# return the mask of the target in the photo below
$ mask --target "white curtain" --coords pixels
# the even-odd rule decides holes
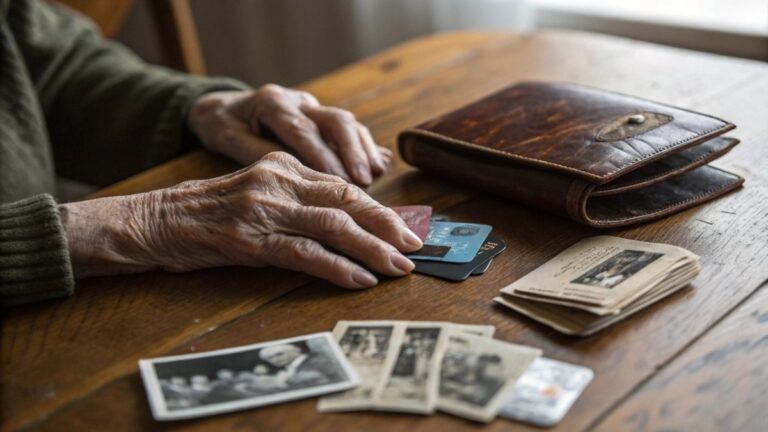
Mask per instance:
[[[529,15],[525,0],[216,0],[192,0],[192,6],[200,33],[204,52],[210,73],[234,76],[254,84],[268,82],[291,84],[306,80],[405,40],[436,32],[475,28],[516,30],[528,28]]]
[[[525,0],[338,0],[351,9],[353,20],[352,36],[355,41],[355,54],[362,57],[405,40],[427,34],[462,29],[497,29],[518,30],[530,28],[530,14]]]

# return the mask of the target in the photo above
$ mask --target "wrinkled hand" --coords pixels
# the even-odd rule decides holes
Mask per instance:
[[[361,189],[334,176],[317,172],[303,165],[295,158],[283,152],[275,152],[266,156],[259,162],[234,173],[213,179],[186,182],[170,188],[141,194],[64,204],[60,206],[73,264],[78,276],[163,269],[171,271],[185,271],[209,267],[236,265],[259,267],[270,265],[303,272],[328,280],[345,288],[364,288],[377,284],[377,278],[362,266],[384,275],[399,276],[409,273],[415,265],[400,253],[414,251],[421,247],[421,241],[393,211],[376,202]]]
[[[280,150],[279,146],[263,137],[266,128],[311,167],[322,172],[333,174],[361,185],[369,185],[374,177],[383,174],[391,162],[392,152],[388,149],[376,145],[368,129],[357,121],[352,113],[341,109],[319,105],[318,100],[308,93],[270,84],[253,91],[222,91],[205,94],[194,103],[188,116],[188,125],[209,150],[225,155],[244,165],[249,165],[271,151]]]

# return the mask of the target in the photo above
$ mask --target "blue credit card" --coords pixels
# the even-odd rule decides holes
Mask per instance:
[[[423,248],[416,252],[406,255],[409,259],[447,262],[452,263],[466,263],[472,261],[492,230],[491,226],[487,225],[457,222],[437,221],[432,221],[429,228],[429,232],[424,242]]]

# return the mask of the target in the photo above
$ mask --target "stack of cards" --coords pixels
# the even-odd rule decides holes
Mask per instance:
[[[529,274],[501,290],[502,296],[493,299],[498,303],[528,316],[564,333],[584,336],[589,335],[656,302],[689,284],[699,274],[698,256],[682,248],[663,244],[642,242],[607,236],[599,236],[585,239],[566,250]]]
[[[541,358],[539,349],[493,340],[494,327],[437,322],[377,321],[343,321],[338,323],[333,333],[347,357],[360,376],[363,383],[353,390],[321,398],[317,408],[322,412],[376,410],[423,414],[430,414],[438,410],[480,422],[490,422],[500,413],[506,417],[539,425],[553,425],[560,421],[592,377],[591,369]]]
[[[489,268],[494,257],[503,251],[506,246],[502,240],[491,235],[492,227],[488,225],[448,221],[443,218],[432,218],[432,207],[416,205],[414,206],[393,207],[413,231],[423,239],[424,247],[420,250],[406,256],[414,262],[416,272],[455,281],[465,280],[471,275],[481,275]]]

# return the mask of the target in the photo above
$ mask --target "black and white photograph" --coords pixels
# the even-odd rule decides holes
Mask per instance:
[[[347,390],[359,384],[359,377],[349,363],[330,333],[318,333],[299,337],[204,353],[140,360],[139,364],[154,417],[159,420],[183,419],[226,412]]]
[[[446,352],[442,364],[439,393],[441,397],[448,397],[481,407],[486,405],[506,381],[501,368],[501,359],[499,355],[491,354],[456,352]]]
[[[506,343],[492,339],[465,334],[454,333],[450,335],[441,361],[438,394],[438,408],[442,411],[480,422],[488,422],[494,418],[504,399],[505,393],[511,389],[517,379],[540,354],[540,350],[528,347]]]
[[[426,386],[429,375],[431,361],[442,329],[438,327],[432,328],[407,328],[388,383],[384,391],[387,398],[394,396],[404,399],[423,400],[428,399]]]
[[[395,326],[391,325],[349,325],[344,332],[339,342],[342,351],[358,373],[361,379],[361,384],[352,390],[326,397],[320,406],[320,410],[337,410],[342,408],[346,409],[363,406],[372,399],[383,377],[385,363],[388,359]]]
[[[440,325],[421,326],[413,324],[409,324],[404,333],[393,365],[377,403],[377,409],[421,413],[430,413],[434,411],[434,405],[437,395],[437,384],[439,369],[435,357],[436,353],[441,352],[440,346],[443,342],[446,329]]]
[[[350,361],[356,364],[373,363],[377,364],[383,362],[387,355],[390,341],[394,326],[389,324],[388,326],[350,326],[345,333],[339,342],[342,351]]]
[[[625,250],[613,256],[594,267],[571,282],[572,283],[580,284],[610,289],[615,287],[631,277],[662,256],[662,253],[658,253],[635,250]]]

